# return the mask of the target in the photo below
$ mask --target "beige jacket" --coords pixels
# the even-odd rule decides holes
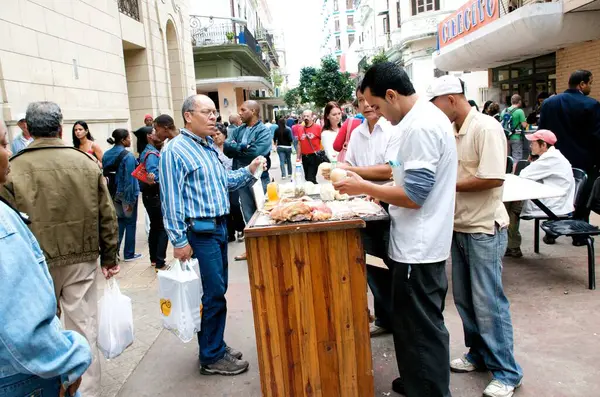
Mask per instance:
[[[31,222],[30,228],[44,251],[49,268],[96,260],[100,254],[102,266],[110,267],[116,264],[118,232],[117,218],[105,179],[97,164],[86,154],[72,147],[66,146],[61,138],[41,138],[34,141],[25,149],[10,160],[11,171],[8,182],[0,189],[0,194],[17,209],[28,216]]]

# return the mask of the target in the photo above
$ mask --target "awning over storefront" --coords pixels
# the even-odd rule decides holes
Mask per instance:
[[[434,55],[434,62],[437,68],[445,71],[462,70],[482,70],[520,61],[553,52],[561,48],[577,43],[600,38],[600,12],[574,13],[564,14],[562,2],[552,2],[526,5],[447,45]]]
[[[205,92],[216,91],[218,90],[218,86],[224,84],[230,84],[236,87],[251,90],[273,90],[271,83],[265,78],[258,76],[243,76],[239,77],[216,78],[206,79],[196,79],[196,86],[197,90]]]

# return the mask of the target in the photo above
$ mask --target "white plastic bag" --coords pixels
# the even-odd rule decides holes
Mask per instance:
[[[194,268],[197,265],[191,261],[182,262],[176,259],[170,263],[169,269],[158,272],[160,307],[163,322],[163,327],[171,331],[185,343],[191,341],[194,337],[196,333],[200,331],[202,307],[202,284],[200,279]]]
[[[128,347],[133,343],[134,337],[134,330],[131,299],[121,293],[115,278],[107,280],[104,294],[99,303],[99,331],[97,341],[98,348],[108,360],[117,357]]]

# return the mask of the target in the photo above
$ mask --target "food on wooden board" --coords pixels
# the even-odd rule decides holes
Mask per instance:
[[[270,215],[273,220],[280,221],[288,221],[295,222],[307,220],[312,220],[312,207],[302,201],[294,201],[287,203],[282,203],[276,207],[271,211]]]

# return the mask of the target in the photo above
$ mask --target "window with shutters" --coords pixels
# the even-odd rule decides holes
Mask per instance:
[[[412,4],[412,16],[419,14],[431,11],[436,11],[440,9],[440,0],[411,0]]]

